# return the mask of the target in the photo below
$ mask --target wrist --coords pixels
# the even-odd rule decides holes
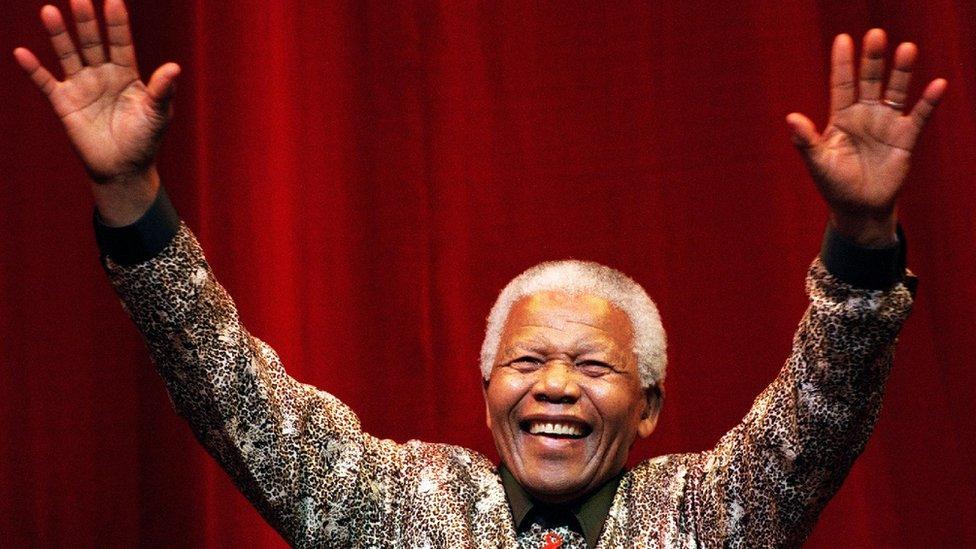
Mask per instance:
[[[93,182],[92,187],[95,203],[101,222],[110,227],[119,227],[132,224],[141,218],[153,203],[160,187],[160,180],[156,167],[152,165],[144,171],[123,176],[103,182]]]
[[[857,245],[866,248],[888,248],[898,243],[897,231],[897,213],[893,211],[888,215],[876,217],[864,216],[850,216],[832,212],[830,218],[831,227],[838,233]]]

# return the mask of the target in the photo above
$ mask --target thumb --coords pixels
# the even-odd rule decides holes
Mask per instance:
[[[163,65],[157,69],[150,77],[147,87],[147,91],[151,98],[156,103],[155,107],[161,111],[165,111],[170,100],[175,92],[177,78],[181,72],[181,68],[178,64],[170,62]]]
[[[786,116],[786,122],[791,130],[791,138],[795,146],[803,151],[810,148],[820,139],[820,135],[817,133],[815,125],[809,118],[802,114],[793,112]]]

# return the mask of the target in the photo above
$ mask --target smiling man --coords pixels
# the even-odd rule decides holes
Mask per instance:
[[[180,220],[161,187],[153,159],[166,124],[179,67],[171,63],[158,68],[146,84],[140,81],[122,0],[106,1],[107,52],[102,43],[94,9],[88,0],[71,1],[81,51],[76,47],[59,10],[47,5],[40,13],[66,77],[58,82],[26,48],[15,49],[15,58],[51,102],[93,181],[97,236],[108,275],[147,342],[177,410],[263,516],[290,542],[298,546],[555,548],[777,546],[800,544],[866,442],[878,412],[897,334],[912,305],[912,279],[906,272],[903,240],[898,233],[894,201],[904,182],[917,136],[947,87],[944,79],[931,82],[910,112],[904,114],[907,85],[918,52],[913,44],[900,44],[884,87],[885,34],[876,28],[865,35],[859,75],[855,77],[852,39],[844,34],[835,39],[832,55],[830,120],[822,135],[804,115],[790,114],[786,121],[832,215],[820,257],[811,265],[806,284],[811,303],[800,324],[789,359],[775,380],[762,392],[745,418],[707,452],[664,456],[623,469],[634,439],[652,434],[660,409],[665,367],[665,338],[656,307],[641,287],[622,273],[593,263],[570,261],[539,264],[516,278],[503,290],[490,314],[481,359],[488,424],[502,460],[498,467],[476,452],[450,445],[380,440],[363,432],[354,413],[331,395],[288,377],[275,351],[244,329],[230,297],[215,279],[191,230]]]
[[[503,463],[500,473],[524,546],[545,545],[545,536],[561,541],[574,540],[593,548],[598,540],[635,435],[644,438],[653,432],[660,408],[665,359],[665,335],[655,305],[639,285],[621,273],[599,264],[576,261],[542,263],[517,277],[502,291],[489,317],[481,358],[487,409],[487,421]]]
[[[597,296],[592,288],[580,287],[579,281],[602,271],[615,274],[610,269],[592,264],[566,262],[541,265],[512,282],[512,288],[550,274],[563,282],[561,290],[538,291],[523,297],[508,311],[498,310],[486,336],[485,367],[490,368],[485,386],[488,424],[503,462],[524,489],[539,500],[561,503],[594,491],[623,468],[635,436],[648,437],[654,429],[661,395],[651,389],[658,380],[652,375],[647,390],[638,369],[634,330],[627,314],[607,299]],[[658,320],[653,346],[663,351],[663,331]],[[646,309],[655,313],[652,303],[633,281],[632,290],[644,299]],[[498,346],[494,333],[503,328]]]

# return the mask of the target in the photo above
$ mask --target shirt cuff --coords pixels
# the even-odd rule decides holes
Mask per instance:
[[[103,260],[106,256],[119,265],[128,266],[149,260],[162,251],[170,242],[179,230],[180,224],[179,216],[167,195],[164,188],[160,187],[154,202],[141,218],[129,225],[120,227],[111,227],[103,223],[97,209],[94,212],[93,219],[96,241],[101,252]]]
[[[897,227],[898,243],[890,247],[882,248],[868,248],[862,247],[838,233],[828,225],[821,250],[821,259],[829,273],[838,279],[858,288],[873,290],[887,290],[897,283],[906,280],[906,265],[907,245],[901,226]]]

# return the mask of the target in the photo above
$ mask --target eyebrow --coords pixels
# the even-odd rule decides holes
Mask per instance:
[[[535,335],[525,340],[518,341],[507,347],[502,350],[501,354],[506,356],[516,354],[520,351],[538,353],[544,353],[552,347],[552,343],[545,338]],[[613,343],[598,339],[586,338],[574,342],[575,350],[577,355],[591,353],[596,353],[619,354],[620,350]]]
[[[520,338],[514,343],[512,347],[528,348],[530,347],[535,348],[542,347],[549,348],[552,344],[550,340],[539,333],[533,333],[529,338]]]
[[[602,352],[609,353],[618,352],[619,350],[615,344],[599,339],[584,339],[576,342],[577,350],[578,348],[580,354],[592,352]]]
[[[525,352],[542,353],[551,347],[550,343],[542,338],[535,336],[530,339],[518,341],[504,348],[501,353],[503,355],[508,355],[517,354],[520,352]]]

